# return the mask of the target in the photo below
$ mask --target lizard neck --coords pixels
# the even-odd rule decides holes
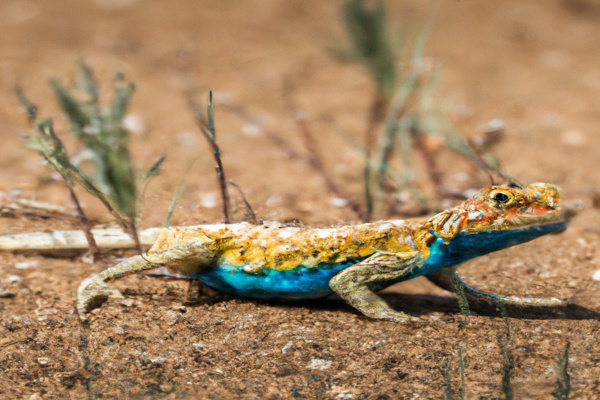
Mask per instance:
[[[497,206],[482,195],[469,200],[455,207],[439,213],[423,223],[415,229],[414,242],[426,259],[420,275],[425,275],[446,267],[458,264],[476,257],[484,255],[530,241],[544,235],[565,230],[569,220],[568,214],[556,206],[550,207],[545,204],[538,206],[532,201],[524,199],[518,207],[505,208]]]
[[[434,272],[442,268],[458,264],[474,258],[504,249],[530,241],[547,234],[563,231],[567,227],[565,222],[555,224],[535,226],[520,229],[464,234],[459,233],[449,240],[445,240],[441,238],[436,238],[431,245],[428,246],[429,256],[425,262],[425,266],[431,269],[430,272]]]

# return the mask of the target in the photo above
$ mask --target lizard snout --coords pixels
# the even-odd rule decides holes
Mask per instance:
[[[531,183],[526,189],[526,198],[528,203],[535,208],[541,211],[550,209],[549,214],[553,214],[557,218],[565,222],[569,222],[574,216],[582,210],[584,204],[579,200],[575,200],[567,202],[560,201],[560,190],[558,186],[545,183]]]
[[[560,189],[555,185],[544,183],[533,183],[526,187],[526,199],[529,204],[539,207],[548,207],[552,209],[558,209],[560,202]]]

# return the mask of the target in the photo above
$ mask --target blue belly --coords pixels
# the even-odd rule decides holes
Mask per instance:
[[[341,271],[355,264],[360,260],[333,264],[323,263],[311,268],[300,266],[291,270],[279,271],[269,269],[258,275],[250,274],[243,271],[242,267],[228,264],[222,264],[205,273],[195,275],[193,278],[199,279],[208,286],[220,291],[244,297],[255,298],[306,299],[324,297],[332,293],[329,284],[330,279]]]

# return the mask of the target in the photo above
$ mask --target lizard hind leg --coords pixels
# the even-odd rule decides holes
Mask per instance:
[[[458,274],[456,267],[448,267],[426,276],[429,280],[437,286],[445,290],[452,292],[463,291],[468,300],[479,301],[489,304],[501,304],[519,307],[537,307],[537,308],[566,306],[568,302],[555,298],[541,298],[523,297],[503,296],[485,292],[474,288],[466,283]]]
[[[396,282],[410,275],[411,271],[419,265],[421,258],[417,252],[409,252],[398,255],[390,254],[376,254],[339,273],[332,278],[329,283],[330,288],[352,306],[370,318],[406,323],[418,320],[406,314],[392,309],[384,300],[371,290],[371,286],[383,286],[387,283]]]
[[[126,259],[114,266],[92,275],[82,281],[77,291],[76,307],[80,318],[85,320],[85,314],[98,307],[103,303],[110,298],[122,298],[121,293],[115,287],[109,286],[106,282],[124,277],[133,274],[153,269],[170,264],[179,264],[189,262],[198,257],[206,246],[206,242],[199,240],[195,240],[188,243],[163,251],[150,254],[140,255],[134,256]]]

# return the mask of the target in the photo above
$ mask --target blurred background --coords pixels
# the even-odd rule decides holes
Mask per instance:
[[[146,167],[162,154],[167,157],[162,171],[146,191],[147,211],[144,226],[160,223],[185,168],[185,160],[195,159],[175,223],[219,221],[218,191],[210,152],[196,125],[188,103],[192,100],[204,105],[209,88],[214,91],[217,134],[228,178],[236,180],[261,218],[278,219],[299,218],[310,223],[331,223],[357,219],[344,205],[348,199],[364,206],[362,176],[365,135],[377,87],[365,64],[344,56],[352,44],[344,20],[344,1],[293,0],[235,1],[71,0],[13,0],[0,3],[0,125],[3,144],[0,149],[1,191],[68,205],[69,200],[60,184],[47,179],[50,173],[36,154],[25,148],[18,134],[29,129],[13,90],[18,83],[44,116],[53,118],[58,135],[77,153],[77,145],[70,142],[68,125],[47,83],[52,77],[68,88],[75,83],[82,60],[94,70],[105,102],[111,101],[113,76],[120,71],[137,86],[125,121],[132,132],[132,153],[136,164]],[[598,197],[599,138],[596,132],[600,117],[596,101],[600,87],[600,7],[596,1],[512,1],[494,2],[445,2],[419,1],[385,2],[387,27],[400,82],[421,37],[421,62],[432,71],[434,91],[419,100],[444,118],[427,133],[450,134],[477,140],[494,123],[501,125],[502,137],[492,150],[503,172],[524,182],[545,181],[560,184],[570,196],[582,198],[590,204]],[[298,114],[307,121],[326,168],[345,196],[330,194],[319,174],[275,145],[264,132],[271,129],[304,155],[307,151],[298,128]],[[441,157],[437,167],[444,171],[444,186],[461,190],[489,184],[486,174],[473,172],[472,164]],[[428,174],[421,160],[416,162],[410,179],[426,193]],[[380,213],[384,216],[405,212],[402,207]]]
[[[129,149],[107,158],[126,161],[129,152],[139,178],[163,155],[162,168],[142,192],[144,201],[141,223],[137,206],[129,217],[142,228],[161,225],[183,177],[186,185],[170,222],[174,226],[224,221],[210,138],[213,132],[194,116],[193,103],[206,119],[208,92],[213,90],[215,134],[227,180],[233,178],[260,219],[324,226],[385,218],[424,217],[453,204],[479,188],[509,177],[525,183],[540,181],[561,185],[565,199],[581,199],[586,207],[565,233],[471,261],[465,269],[467,282],[492,293],[562,298],[574,305],[563,314],[499,319],[498,310],[475,317],[463,317],[454,297],[420,278],[402,283],[382,295],[394,308],[419,316],[427,323],[404,326],[362,318],[338,299],[293,304],[236,299],[190,304],[197,289],[186,282],[134,276],[117,282],[127,299],[109,302],[92,315],[90,325],[80,324],[72,306],[76,288],[83,279],[124,255],[114,251],[95,264],[90,256],[68,259],[0,253],[0,382],[0,397],[40,399],[74,397],[181,398],[374,398],[564,398],[577,398],[598,398],[598,315],[575,311],[598,310],[600,194],[600,111],[600,2],[591,0],[413,1],[307,0],[0,0],[0,209],[2,234],[82,228],[64,183],[25,142],[36,135],[15,94],[17,85],[38,109],[38,117],[51,118],[72,162],[94,176],[100,156],[70,133],[75,116],[91,115],[118,133],[129,132]],[[78,187],[77,191],[92,226],[114,221],[100,203]],[[232,221],[250,220],[241,195],[230,185]],[[119,99],[128,98],[128,81],[136,85],[130,98],[106,113],[114,98],[115,76],[121,76]],[[92,139],[99,133],[84,122],[78,132]],[[102,107],[85,102],[99,90]]]

